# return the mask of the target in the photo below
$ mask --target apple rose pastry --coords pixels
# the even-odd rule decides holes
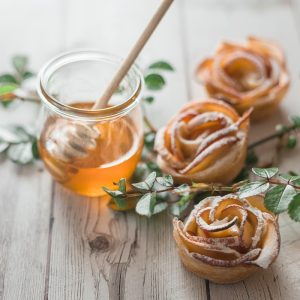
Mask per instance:
[[[244,165],[247,147],[249,120],[250,111],[246,112],[241,118],[232,107],[222,101],[209,99],[204,101],[191,102],[184,106],[170,121],[167,126],[160,129],[156,135],[155,144],[155,149],[158,153],[157,158],[157,163],[162,171],[173,176],[174,180],[178,183],[202,182],[205,183],[221,183],[226,184],[232,181],[240,172]]]
[[[175,218],[173,222],[174,228],[174,236],[180,257],[185,267],[199,276],[217,283],[233,283],[244,279],[256,271],[262,268],[264,269],[268,268],[278,255],[280,246],[280,239],[278,227],[277,218],[263,206],[263,196],[255,196],[242,199],[235,195],[230,194],[223,197],[209,197],[199,203],[190,214],[185,224],[181,221]]]
[[[245,44],[238,44],[223,42],[217,50],[214,56],[203,61],[199,66],[197,70],[197,76],[204,84],[209,95],[217,98],[221,98],[230,103],[241,113],[245,111],[250,107],[254,107],[253,118],[259,119],[271,113],[278,105],[288,90],[289,82],[289,77],[286,68],[285,58],[282,50],[278,45],[273,42],[252,37],[249,37]]]

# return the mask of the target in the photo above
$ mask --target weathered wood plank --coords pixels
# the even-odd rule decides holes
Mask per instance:
[[[1,193],[5,193],[1,199],[3,210],[1,210],[1,223],[0,227],[4,230],[4,240],[7,246],[1,249],[1,258],[3,261],[4,269],[0,271],[3,277],[2,285],[3,289],[3,299],[41,299],[44,295],[44,288],[46,272],[48,244],[49,222],[49,217],[51,198],[51,181],[46,171],[39,170],[35,167],[30,168],[26,167],[20,168],[12,165],[1,168],[1,175],[4,177],[3,171],[10,173],[7,184]],[[16,189],[16,180],[18,183]],[[7,165],[12,163],[7,162]]]
[[[49,221],[52,194],[51,190],[51,179],[48,173],[39,165],[22,167],[1,159],[0,174],[1,178],[0,189],[0,299],[43,299],[44,295],[47,264]],[[40,2],[33,0],[24,2],[24,1],[2,1],[0,16],[1,23],[0,30],[2,45],[0,50],[1,60],[1,71],[10,71],[10,59],[13,54],[25,54],[29,56],[32,62],[31,67],[37,70],[43,62],[59,50],[59,39],[60,35],[59,22],[60,1],[47,1]],[[34,105],[18,104],[5,109],[0,105],[0,125],[11,123],[34,124],[38,110]]]
[[[192,75],[197,64],[204,58],[212,54],[219,41],[226,39],[235,41],[242,40],[250,34],[278,40],[284,47],[288,60],[288,65],[292,79],[292,84],[290,90],[279,111],[268,121],[257,124],[253,124],[251,132],[251,139],[255,141],[273,130],[276,123],[287,120],[288,115],[296,113],[294,108],[298,107],[299,73],[300,67],[298,57],[300,46],[296,32],[293,18],[288,4],[280,1],[272,1],[266,2],[249,1],[247,5],[235,5],[236,1],[208,1],[200,2],[196,0],[185,1],[185,13],[187,41],[187,51],[189,59],[189,72],[191,79],[192,97],[200,99],[205,96],[204,88],[193,81]],[[281,253],[275,264],[267,271],[261,272],[249,279],[237,284],[226,286],[209,283],[211,299],[296,299],[299,294],[299,279],[295,272],[299,266],[297,262],[298,258],[295,248],[298,244],[298,233],[300,228],[299,224],[287,222],[288,218],[283,217],[281,221],[281,231],[283,238]],[[287,157],[282,161],[281,170],[288,170],[292,169],[299,171],[300,166],[296,163],[299,149],[289,152]],[[268,151],[266,158],[270,158],[273,143],[263,149]]]
[[[51,259],[49,278],[49,299],[173,299],[179,297],[187,299],[206,298],[205,281],[192,276],[182,268],[174,246],[171,221],[166,215],[150,220],[137,216],[133,213],[114,213],[108,208],[104,199],[90,199],[76,196],[57,186],[55,190],[54,219],[51,243]],[[120,55],[125,55],[160,1],[143,2],[135,0],[121,2],[115,1],[91,1],[88,7],[80,1],[71,1],[68,7],[66,48],[83,47],[97,47],[103,51],[114,52]],[[178,16],[180,12],[180,5],[176,3],[149,42],[138,61],[144,66],[156,59],[167,59],[176,67],[176,73],[167,75],[168,87],[157,95],[157,102],[149,108],[149,115],[156,125],[161,125],[167,121],[187,99],[184,71],[185,67],[181,45],[181,31]]]

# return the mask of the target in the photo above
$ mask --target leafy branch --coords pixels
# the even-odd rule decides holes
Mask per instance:
[[[297,144],[297,139],[295,135],[295,132],[300,129],[300,117],[298,116],[292,116],[291,118],[290,116],[291,125],[278,124],[276,127],[276,132],[264,138],[249,145],[248,149],[251,150],[258,146],[275,139],[279,139],[285,137],[283,136],[288,136],[288,141],[287,139],[286,147],[290,149],[294,148]]]
[[[144,76],[144,80],[147,93],[148,92],[156,92],[162,90],[165,86],[167,82],[162,72],[171,72],[175,71],[174,67],[170,63],[163,60],[159,60],[151,64],[143,70]],[[155,127],[147,116],[146,108],[144,104],[152,104],[155,100],[154,95],[150,94],[142,97],[142,103],[143,115],[144,123],[151,133],[156,133],[156,129]],[[118,94],[122,94],[126,89],[124,86],[120,85],[117,89],[115,93]]]
[[[11,62],[13,69],[13,73],[4,73],[0,75],[0,101],[4,107],[8,106],[12,101],[17,99],[19,100],[23,100],[35,102],[39,102],[39,98],[35,96],[37,95],[32,95],[24,90],[21,90],[22,84],[25,80],[31,78],[36,74],[28,70],[28,57],[19,55],[13,57]]]
[[[239,193],[239,197],[248,197],[262,193],[266,194],[265,195],[265,200],[264,201],[265,207],[274,213],[278,214],[288,210],[289,215],[292,219],[296,221],[300,221],[300,176],[292,174],[282,174],[278,175],[278,168],[269,168],[265,169],[261,168],[253,168],[252,172],[262,179],[256,181],[250,182],[240,188]]]
[[[264,193],[265,197],[264,203],[267,209],[277,214],[287,211],[292,219],[296,221],[300,221],[300,175],[283,174],[276,176],[279,172],[278,168],[252,168],[253,173],[262,179],[253,182],[245,181],[239,182],[229,186],[217,184],[194,183],[190,184],[175,185],[172,176],[168,175],[163,177],[158,177],[155,172],[150,173],[145,180],[137,183],[127,184],[126,179],[121,179],[116,185],[119,189],[113,190],[103,187],[104,191],[110,196],[116,205],[117,209],[126,210],[128,201],[135,200],[135,205],[130,204],[130,208],[134,208],[138,214],[149,217],[159,213],[169,208],[171,214],[179,216],[189,207],[210,195],[217,194],[237,193],[240,198],[244,198]]]
[[[107,194],[111,196],[117,207],[122,210],[126,208],[128,200],[134,199],[136,203],[135,209],[138,214],[150,217],[163,211],[170,207],[172,213],[176,215],[180,215],[194,198],[197,195],[209,192],[213,194],[217,192],[220,193],[237,192],[243,183],[244,182],[237,183],[231,186],[223,186],[219,184],[208,184],[200,183],[184,184],[176,186],[171,175],[163,176],[157,176],[157,172],[152,172],[143,181],[136,183],[128,184],[124,178],[114,185],[119,189],[113,190],[103,187],[103,189]]]

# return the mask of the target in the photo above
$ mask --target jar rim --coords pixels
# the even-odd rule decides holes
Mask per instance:
[[[105,61],[109,63],[121,63],[123,59],[116,55],[96,50],[74,50],[59,54],[46,63],[39,72],[38,79],[37,91],[44,104],[53,111],[59,114],[69,118],[97,120],[102,119],[113,118],[125,114],[133,108],[139,101],[143,85],[143,76],[137,64],[133,64],[128,73],[130,73],[136,76],[137,80],[135,88],[130,96],[121,103],[113,106],[100,109],[92,110],[74,107],[67,104],[63,103],[48,93],[46,87],[48,78],[61,67],[71,63],[86,60]]]

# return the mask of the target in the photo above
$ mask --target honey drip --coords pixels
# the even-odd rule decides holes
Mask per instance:
[[[117,182],[121,178],[129,179],[133,173],[140,158],[143,146],[142,135],[135,126],[132,120],[127,115],[113,120],[104,121],[93,125],[97,127],[100,133],[99,137],[95,140],[96,146],[88,150],[88,155],[81,157],[77,157],[67,162],[57,158],[51,148],[51,144],[55,143],[55,137],[66,121],[59,117],[50,117],[46,120],[44,128],[39,140],[39,146],[40,154],[47,168],[56,180],[66,187],[77,193],[88,196],[98,196],[104,194],[102,187],[105,186],[113,189],[113,182]],[[73,107],[88,109],[93,103],[74,103]]]

